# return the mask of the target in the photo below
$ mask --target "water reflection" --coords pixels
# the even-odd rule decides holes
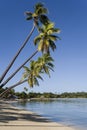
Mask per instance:
[[[77,98],[79,99],[69,99],[63,98],[65,99],[59,99],[43,101],[34,101],[24,102],[20,102],[13,105],[15,105],[20,107],[24,109],[30,110],[38,113],[42,115],[47,117],[53,121],[59,122],[69,125],[77,126],[82,127],[82,130],[87,129],[87,99]]]

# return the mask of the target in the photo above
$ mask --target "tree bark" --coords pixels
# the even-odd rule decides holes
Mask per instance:
[[[31,31],[28,36],[25,40],[24,42],[16,54],[13,58],[9,65],[8,65],[6,69],[0,78],[0,84],[2,82],[7,73],[10,69],[13,64],[18,56],[19,56],[20,53],[23,49],[31,36],[34,31],[35,27],[35,24],[34,24],[31,30]]]

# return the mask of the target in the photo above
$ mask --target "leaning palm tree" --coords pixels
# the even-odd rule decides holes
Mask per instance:
[[[31,31],[26,39],[16,54],[10,63],[7,67],[6,70],[5,70],[0,78],[0,84],[8,72],[10,68],[11,68],[14,63],[16,59],[19,55],[20,53],[23,49],[31,36],[36,26],[38,25],[39,21],[39,19],[42,23],[46,24],[48,21],[48,19],[46,15],[45,14],[47,13],[47,9],[43,7],[45,6],[41,3],[37,3],[34,7],[34,13],[28,12],[26,12],[27,18],[27,20],[29,20],[33,18],[34,23],[32,28]]]
[[[38,79],[39,79],[43,80],[44,79],[40,76],[44,73],[48,74],[50,77],[50,70],[54,71],[53,70],[53,63],[52,65],[53,60],[51,56],[50,55],[50,48],[54,51],[56,48],[55,41],[61,38],[55,35],[56,32],[57,34],[60,30],[56,28],[54,28],[54,24],[50,22],[48,18],[45,14],[47,13],[47,9],[45,8],[44,8],[43,4],[39,3],[34,6],[34,13],[28,12],[26,12],[27,18],[27,20],[29,20],[33,19],[34,23],[33,30],[32,28],[31,32],[28,37],[23,44],[23,45],[19,50],[17,54],[15,56],[12,61],[9,65],[5,71],[2,75],[0,79],[0,82],[2,82],[2,81],[9,70],[20,53],[22,49],[23,49],[33,32],[35,28],[36,27],[37,27],[39,34],[34,40],[34,44],[37,45],[38,45],[38,50],[29,58],[11,75],[0,85],[1,89],[4,85],[6,85],[9,80],[13,78],[13,77],[20,69],[24,67],[25,71],[23,75],[23,79],[19,81],[15,84],[11,86],[4,92],[0,94],[1,97],[3,95],[12,89],[13,88],[19,85],[28,81],[28,82],[31,88],[32,87],[35,85],[39,85],[39,83]],[[38,51],[42,51],[42,57],[39,57],[37,61],[31,61],[30,63],[30,67],[26,67],[25,65],[33,56],[37,54]]]
[[[41,75],[45,73],[50,76],[50,70],[54,71],[53,70],[53,66],[54,68],[53,62],[52,64],[53,60],[52,58],[49,54],[45,54],[43,55],[40,57],[39,57],[37,61],[31,61],[30,66],[31,67],[28,67],[24,66],[24,70],[26,71],[24,71],[22,79],[15,84],[11,86],[3,92],[0,94],[0,98],[4,98],[2,97],[6,94],[12,89],[18,86],[19,85],[21,85],[23,83],[28,82],[29,86],[32,87],[35,85],[39,86],[39,82],[38,79],[44,80],[43,79]]]
[[[35,85],[39,85],[39,83],[37,79],[38,78],[43,80],[39,73],[40,73],[40,72],[37,66],[37,62],[33,61],[31,61],[30,66],[29,68],[25,66],[24,65],[25,72],[23,74],[23,78],[15,84],[11,86],[3,92],[0,94],[0,98],[4,98],[2,97],[9,92],[9,91],[17,86],[23,84],[21,83],[29,82],[27,83],[31,86],[29,87],[33,87]]]
[[[59,32],[61,30],[54,28],[54,24],[50,22],[49,24],[44,25],[40,28],[39,29],[40,33],[39,36],[37,36],[34,40],[35,46],[38,42],[38,50],[37,49],[36,51],[33,55],[26,60],[16,71],[12,74],[2,83],[0,87],[2,88],[3,86],[7,84],[9,80],[13,78],[16,73],[29,61],[33,56],[37,54],[38,51],[39,50],[40,51],[44,52],[42,51],[49,52],[49,48],[52,48],[53,52],[56,47],[55,43],[53,42],[57,40],[57,39],[61,39],[57,36],[52,34]]]
[[[55,35],[54,34],[59,32],[60,30],[56,28],[54,28],[54,24],[50,22],[48,24],[44,25],[43,26],[39,28],[39,32],[40,32],[39,36],[37,36],[34,40],[35,45],[38,44],[38,50],[36,50],[36,52],[29,58],[27,58],[29,59],[25,61],[24,64],[22,64],[12,75],[11,73],[11,77],[10,75],[1,85],[0,88],[1,88],[8,83],[9,80],[13,78],[16,73],[29,61],[35,54],[37,54],[38,51],[47,52],[45,53],[49,52],[49,48],[51,48],[54,52],[54,50],[56,47],[55,43],[53,42],[57,40],[57,39],[61,39],[57,36]]]
[[[25,66],[25,68],[24,66],[25,71],[23,75],[23,79],[27,79],[26,78],[28,79],[28,85],[29,83],[30,87],[33,87],[35,85],[39,85],[38,79],[44,80],[43,79],[41,76],[41,74],[45,73],[49,75],[50,77],[50,70],[54,71],[53,70],[53,66],[54,68],[53,62],[52,64],[53,60],[52,58],[49,54],[45,54],[43,55],[41,56],[43,57],[39,57],[37,61],[32,61],[30,65],[30,68]]]
[[[54,28],[54,23],[49,22],[51,23],[44,25],[40,28],[39,29],[40,33],[34,40],[34,44],[37,45],[38,43],[38,50],[43,52],[47,52],[46,53],[51,51],[49,50],[50,48],[54,51],[56,48],[55,41],[61,38],[59,38],[59,37],[55,35],[55,33],[59,33],[60,31],[60,29]]]
[[[28,59],[26,59],[24,63],[22,63],[22,65],[19,66],[4,82],[2,82],[2,84],[0,85],[0,88],[1,88],[6,85],[25,65],[28,62],[38,53],[38,50],[35,51]],[[18,83],[17,83],[18,86]],[[20,83],[20,82],[19,83]],[[20,85],[20,84],[19,85]]]

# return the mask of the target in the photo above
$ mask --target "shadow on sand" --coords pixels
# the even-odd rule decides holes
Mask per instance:
[[[25,112],[24,110],[18,109],[14,107],[12,107],[8,104],[0,102],[0,122],[3,123],[8,123],[10,121],[15,121],[19,120],[22,121],[20,120],[24,121],[22,120],[26,121],[30,121],[41,122],[46,122],[44,123],[49,122],[50,122],[50,121],[43,117],[34,113],[30,113],[27,111]]]

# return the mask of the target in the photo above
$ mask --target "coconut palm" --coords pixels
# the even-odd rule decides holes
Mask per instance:
[[[51,23],[44,25],[40,28],[39,29],[40,33],[34,40],[34,44],[37,45],[38,43],[38,50],[43,52],[47,52],[45,53],[49,52],[50,47],[53,51],[56,49],[55,41],[61,38],[59,38],[59,37],[55,35],[55,33],[59,33],[60,31],[60,29],[54,28],[54,23],[49,22]]]
[[[53,68],[54,66],[52,62],[54,61],[50,55],[48,54],[43,54],[41,58],[40,56],[37,61],[31,61],[30,68],[29,68],[25,66],[24,65],[25,64],[25,62],[23,65],[25,70],[24,74],[23,72],[23,76],[22,80],[19,81],[15,84],[11,86],[3,92],[0,94],[0,96],[1,98],[12,89],[19,85],[24,83],[28,81],[28,85],[29,83],[30,87],[33,87],[35,85],[39,85],[38,79],[44,80],[43,79],[41,76],[41,74],[45,73],[49,75],[50,77],[50,70],[54,71],[53,70]],[[5,80],[4,85],[6,82]]]
[[[37,21],[39,20],[43,23],[45,24],[48,23],[48,19],[46,15],[45,15],[47,12],[47,10],[42,3],[37,3],[34,7],[34,13],[28,12],[26,12],[27,17],[28,15],[27,20],[31,20],[29,19],[33,18],[34,22],[33,26],[31,30],[31,31],[26,39],[16,54],[13,58],[9,65],[7,66],[6,70],[5,70],[0,78],[0,84],[4,78],[5,77],[7,73],[10,69],[19,55],[20,53],[23,49],[27,43],[32,34],[34,30],[36,25],[38,25],[39,22]]]
[[[26,20],[27,19],[28,20],[32,20],[32,18],[36,26],[38,26],[40,22],[43,24],[48,24],[49,23],[49,19],[48,18],[45,14],[49,13],[48,12],[48,11],[44,6],[42,3],[37,3],[34,7],[34,13],[30,12],[26,11],[28,12],[25,12],[27,16]]]
[[[25,40],[23,44],[9,65],[0,78],[0,83],[2,82],[2,84],[0,86],[1,89],[4,85],[6,85],[9,80],[12,79],[15,74],[23,67],[24,67],[25,70],[23,75],[23,79],[19,81],[15,84],[11,86],[4,92],[0,94],[0,96],[4,95],[5,94],[13,88],[19,85],[28,81],[28,82],[31,88],[32,87],[35,85],[39,85],[39,83],[38,79],[44,80],[43,79],[41,76],[41,74],[45,73],[49,75],[50,77],[50,70],[54,71],[53,70],[53,66],[54,68],[53,61],[52,57],[50,55],[50,48],[54,51],[56,48],[55,41],[60,38],[54,34],[57,33],[61,30],[54,28],[54,24],[50,22],[50,21],[46,15],[44,14],[47,14],[47,10],[42,3],[39,3],[34,6],[34,13],[30,12],[26,12],[27,18],[25,19],[30,20],[32,19],[34,24],[32,29],[26,40]],[[22,50],[25,46],[33,32],[36,26],[39,32],[39,34],[34,40],[34,44],[37,45],[38,43],[38,50],[29,58],[14,72],[3,82],[2,81],[9,70]],[[38,51],[42,51],[42,57],[39,57],[37,61],[31,61],[30,66],[31,67],[28,67],[24,66],[33,56],[37,54]]]
[[[3,82],[2,83],[0,86],[0,88],[1,88],[6,85],[9,81],[10,80],[21,70],[19,69],[22,69],[27,62],[28,62],[37,54],[38,50],[37,50],[26,60],[25,61],[21,66],[18,66],[20,67],[16,69],[7,79]]]
[[[54,66],[52,62],[54,61],[52,57],[51,58],[50,54],[43,54],[42,57],[39,57],[37,63],[38,69],[43,73],[45,73],[49,75],[50,77],[50,70],[54,71],[53,70],[53,68]]]
[[[50,73],[49,70],[53,70],[53,63],[52,65],[53,60],[51,56],[49,54],[45,54],[41,57],[39,57],[37,61],[31,61],[30,68],[26,67],[27,66],[24,67],[25,71],[23,75],[23,79],[26,79],[27,77],[28,81],[28,82],[31,88],[32,87],[35,85],[39,85],[38,79],[44,80],[43,79],[41,76],[41,74],[45,73],[49,75],[50,77]]]
[[[45,73],[49,75],[50,77],[50,70],[54,71],[53,70],[53,68],[54,66],[52,62],[54,61],[50,55],[48,54],[43,54],[41,58],[40,56],[37,61],[32,61],[31,60],[30,67],[28,67],[24,66],[25,72],[24,71],[22,80],[19,81],[15,84],[11,86],[3,92],[0,94],[0,96],[1,98],[12,89],[19,85],[24,83],[28,81],[28,84],[31,86],[29,87],[33,87],[35,85],[39,85],[39,83],[38,79],[44,80],[43,79],[41,76],[41,74],[44,74]]]
[[[44,79],[40,76],[40,72],[41,74],[39,67],[38,69],[37,62],[35,61],[31,61],[30,68],[29,68],[25,66],[24,67],[25,71],[23,75],[23,78],[28,80],[28,85],[29,83],[30,87],[34,87],[32,86],[37,85],[39,86],[38,78],[42,80]]]
[[[39,41],[39,43],[38,50],[40,50],[44,51],[44,49],[47,53],[49,51],[49,47],[51,47],[53,51],[56,47],[56,46],[54,42],[55,39],[56,41],[59,37],[51,34],[54,34],[52,33],[59,32],[59,29],[54,28],[54,24],[52,23],[48,23],[50,24],[45,25],[41,28],[39,28],[40,34],[40,35],[36,37],[34,41],[36,45]],[[27,59],[25,63],[24,61],[24,65],[23,63],[10,77],[9,75],[9,79],[8,77],[1,85],[0,88],[1,88],[5,85],[6,85],[8,81],[12,78],[13,78],[14,75],[28,62],[38,51],[37,50],[28,60]]]

